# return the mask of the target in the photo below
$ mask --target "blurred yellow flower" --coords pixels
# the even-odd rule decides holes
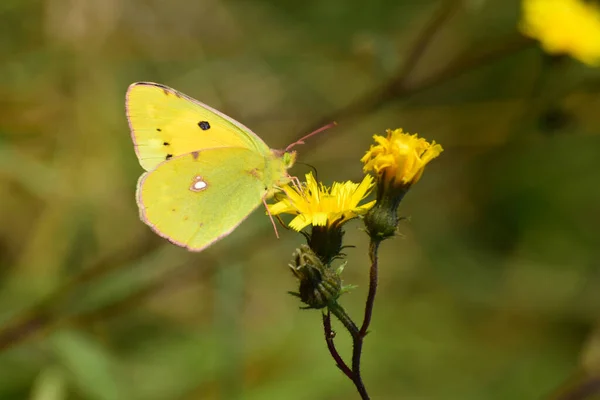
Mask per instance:
[[[598,6],[589,1],[579,0],[523,0],[522,4],[523,16],[519,26],[522,33],[527,36],[539,40],[543,49],[550,54],[568,54],[586,64],[594,66],[600,65],[600,10]]]
[[[338,226],[354,218],[367,212],[373,205],[375,201],[360,205],[359,204],[371,191],[374,185],[373,178],[367,174],[360,184],[349,181],[341,183],[335,181],[331,188],[318,183],[310,172],[306,177],[306,182],[301,187],[286,185],[282,188],[283,194],[276,197],[280,200],[276,203],[268,205],[269,212],[273,215],[286,213],[297,216],[288,224],[292,229],[299,231],[309,225],[318,226]]]
[[[372,136],[378,145],[372,145],[365,155],[361,160],[364,164],[364,172],[372,171],[379,176],[387,184],[396,185],[409,186],[415,183],[420,179],[426,164],[439,155],[443,150],[442,146],[434,142],[430,143],[416,134],[412,135],[405,133],[400,129],[393,130],[387,129],[387,137],[376,135]]]

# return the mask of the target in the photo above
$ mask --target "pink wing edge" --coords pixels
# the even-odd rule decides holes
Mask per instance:
[[[130,134],[132,141],[134,145],[134,149],[138,160],[140,160],[140,156],[137,142],[135,138],[135,132],[131,123],[130,110],[129,104],[130,102],[130,93],[134,86],[138,85],[138,83],[134,83],[129,85],[126,92],[125,101],[125,110],[129,128],[130,130]]]
[[[191,97],[168,86],[162,84],[151,82],[143,82],[136,82],[129,85],[126,94],[125,110],[130,130],[130,133],[136,154],[139,157],[138,145],[135,139],[134,130],[131,123],[129,104],[130,94],[134,87],[139,86],[154,86],[170,92],[177,96],[182,97],[190,101],[203,107],[220,116],[233,124],[243,131],[244,131],[250,134],[259,142],[263,144],[266,148],[270,148],[259,136],[250,129],[236,120],[214,108]]]
[[[150,171],[141,175],[138,181],[136,191],[136,202],[138,206],[140,219],[152,229],[156,234],[174,244],[193,252],[200,252],[222,239],[230,234],[250,216],[262,203],[257,204],[253,209],[248,212],[248,214],[230,229],[217,237],[203,246],[197,248],[188,246],[186,243],[175,240],[162,232],[145,217],[145,207],[141,198],[141,188],[145,179],[152,172]],[[262,199],[264,200],[267,195],[266,193]]]

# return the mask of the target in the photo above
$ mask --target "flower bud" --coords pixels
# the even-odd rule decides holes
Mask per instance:
[[[342,281],[338,270],[333,269],[331,266],[324,264],[320,258],[306,245],[300,245],[302,246],[293,253],[294,260],[288,265],[299,281],[299,289],[298,293],[290,293],[300,298],[302,302],[306,304],[308,308],[318,309],[323,308],[336,301],[342,292]]]

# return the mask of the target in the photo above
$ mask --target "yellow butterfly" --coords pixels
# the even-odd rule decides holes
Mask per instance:
[[[291,179],[286,170],[295,163],[296,153],[288,150],[294,145],[302,143],[302,139],[282,151],[270,149],[258,136],[245,126],[216,110],[167,86],[146,82],[129,85],[126,97],[126,112],[137,156],[142,167],[147,171],[139,179],[137,189],[137,202],[140,212],[140,218],[161,236],[178,245],[193,251],[200,251],[232,232],[250,213]]]

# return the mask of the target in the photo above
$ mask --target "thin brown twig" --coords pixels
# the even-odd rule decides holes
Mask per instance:
[[[7,321],[0,326],[0,352],[20,343],[34,336],[40,331],[51,330],[61,320],[60,311],[61,306],[70,295],[78,288],[90,282],[115,270],[148,252],[150,248],[147,241],[140,241],[138,246],[132,246],[111,254],[99,260],[94,264],[68,280],[59,288],[29,308],[24,310]]]
[[[386,82],[369,93],[344,107],[333,112],[322,119],[317,123],[304,130],[304,132],[311,132],[332,121],[339,121],[351,117],[357,117],[376,110],[388,101],[400,95],[404,92],[409,93],[409,89],[406,83],[439,30],[446,20],[450,18],[455,11],[457,11],[462,2],[459,0],[446,0],[436,11],[419,33],[414,43],[409,51],[405,61],[391,79]],[[315,146],[314,141],[307,142],[312,146]]]
[[[397,76],[392,78],[375,89],[347,105],[321,118],[315,123],[306,128],[301,132],[310,132],[332,121],[337,121],[339,126],[351,120],[360,118],[367,114],[374,112],[394,101],[399,101],[456,78],[464,74],[485,66],[503,58],[527,49],[535,45],[534,41],[519,35],[515,35],[495,44],[490,44],[482,49],[478,47],[476,51],[470,50],[462,53],[449,62],[446,68],[428,77],[422,79],[412,84],[408,84],[408,79]],[[319,145],[320,137],[316,137],[306,143],[306,151]]]
[[[365,387],[362,382],[361,365],[362,350],[365,336],[368,332],[368,328],[371,322],[373,309],[378,283],[378,250],[380,241],[372,241],[370,247],[369,253],[371,261],[369,284],[369,289],[365,309],[364,318],[359,332],[353,335],[352,369],[355,379],[355,385],[359,388],[358,383]]]
[[[351,335],[353,343],[353,353],[357,349],[361,349],[363,338],[360,334],[360,330],[348,315],[342,306],[335,302],[328,306],[328,310],[338,318],[344,325]],[[351,373],[348,376],[354,384],[362,400],[370,400],[369,396],[361,376],[359,364],[357,369],[353,363],[352,367],[347,370]],[[333,338],[330,338],[331,341],[333,345]],[[347,364],[343,364],[347,367]],[[354,356],[353,361],[354,363]]]
[[[328,308],[328,313],[323,315],[323,323],[326,342],[330,353],[336,362],[336,364],[354,384],[358,392],[363,400],[369,400],[370,398],[363,381],[360,369],[361,363],[362,350],[365,336],[367,335],[372,315],[378,282],[378,252],[380,241],[374,239],[371,243],[369,252],[371,261],[369,291],[366,302],[363,322],[360,329],[352,321],[343,308],[336,302],[332,303]],[[345,363],[336,348],[333,339],[333,333],[331,326],[330,313],[333,313],[344,325],[351,335],[353,344],[352,363],[351,368]]]
[[[116,312],[123,312],[126,305],[132,304],[146,297],[163,288],[188,270],[195,270],[196,265],[185,264],[165,273],[159,280],[148,283],[124,298],[89,311],[65,316],[66,300],[78,289],[87,284],[127,265],[142,254],[148,254],[150,248],[146,242],[142,242],[138,248],[124,252],[115,253],[101,260],[88,269],[76,275],[57,290],[34,305],[15,316],[0,326],[0,352],[35,338],[38,333],[51,331],[61,326],[72,322],[81,323],[94,321],[109,317]],[[207,273],[213,269],[206,269]]]
[[[423,55],[426,51],[442,25],[461,7],[463,1],[457,0],[446,0],[436,11],[420,33],[415,42],[412,46],[406,58],[407,61],[401,66],[394,80],[393,78],[387,85],[395,91],[401,90],[421,60]]]
[[[371,321],[373,309],[378,283],[378,249],[381,242],[377,240],[373,240],[370,245],[369,253],[371,262],[370,272],[368,297],[366,302],[363,322],[359,334],[361,337],[365,337],[368,332],[368,329]]]

